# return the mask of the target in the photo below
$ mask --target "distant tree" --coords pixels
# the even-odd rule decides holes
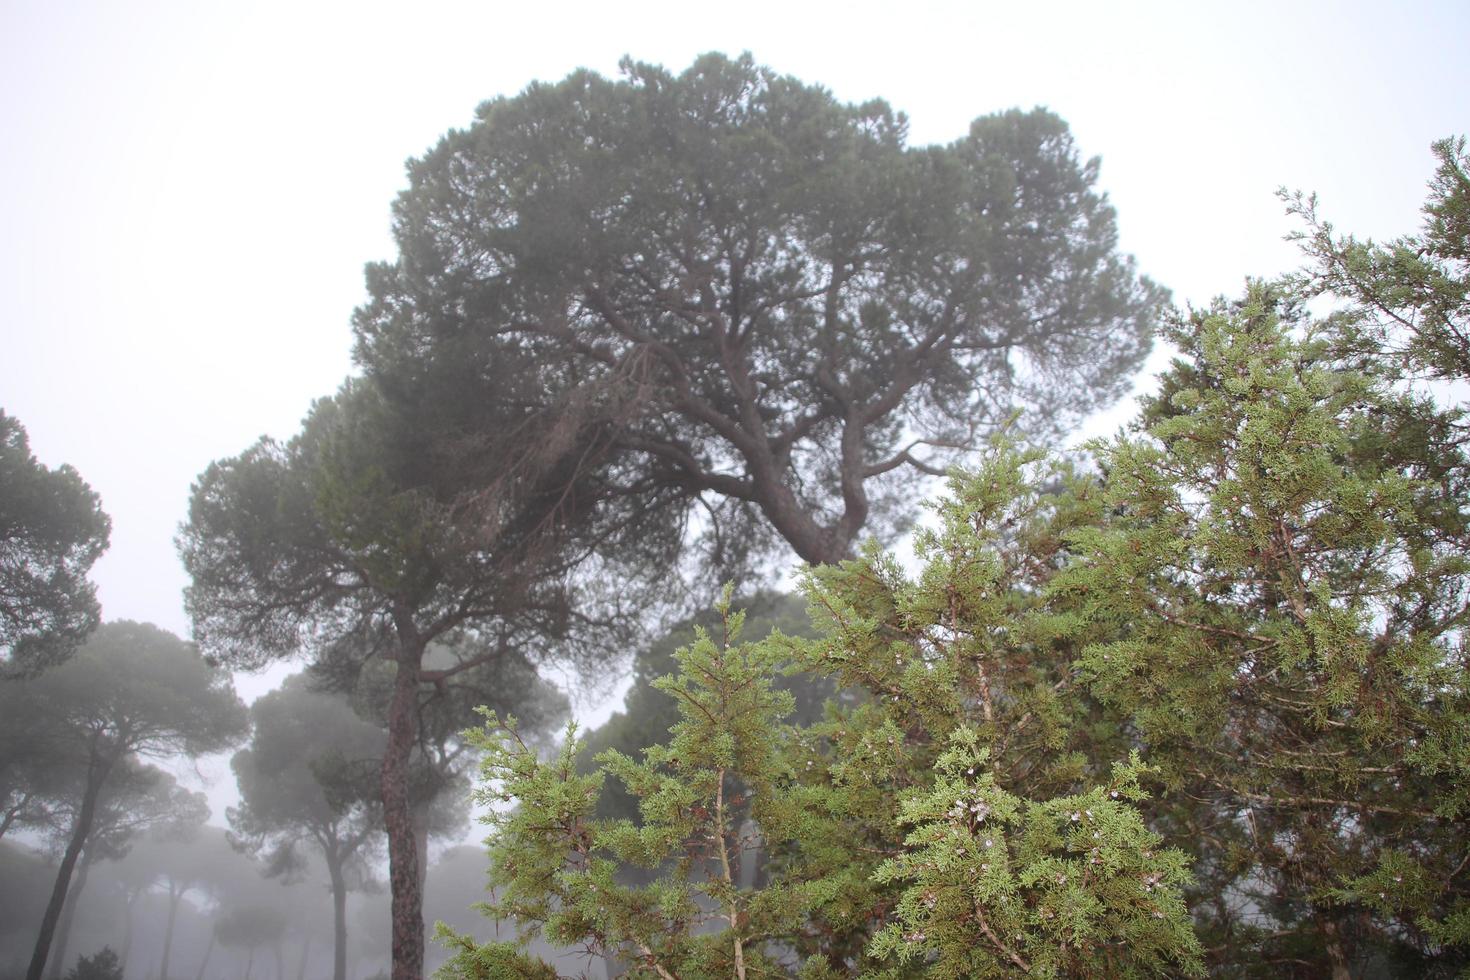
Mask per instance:
[[[193,755],[221,750],[239,740],[246,733],[247,717],[227,674],[208,666],[191,645],[152,625],[117,621],[100,627],[76,655],[35,679],[8,684],[37,706],[37,717],[45,720],[47,736],[65,749],[68,768],[79,775],[77,800],[54,887],[36,943],[26,980],[40,979],[75,868],[93,831],[108,782],[119,765],[136,756]]]
[[[603,428],[574,404],[546,413],[544,376],[530,363],[507,361],[494,366],[501,383],[500,401],[461,406],[475,421],[445,419],[437,406],[412,411],[389,405],[371,383],[349,382],[336,397],[317,402],[298,436],[285,446],[266,439],[239,457],[212,464],[196,485],[179,547],[192,580],[186,599],[198,641],[212,657],[241,668],[303,653],[320,662],[344,655],[382,663],[393,676],[386,714],[388,732],[379,785],[388,840],[393,916],[394,977],[418,978],[424,957],[418,846],[414,828],[413,755],[422,738],[416,714],[429,692],[514,656],[542,656],[547,638],[584,634],[587,613],[568,574],[594,550],[605,557],[622,534],[639,555],[660,535],[636,521],[637,498],[609,499],[596,480]],[[441,664],[427,661],[430,644],[472,629],[480,643],[439,646],[456,656]],[[623,575],[605,586],[614,596],[629,584]],[[616,622],[599,623],[598,639],[607,640]]]
[[[86,578],[91,567],[108,546],[111,522],[102,510],[99,497],[69,465],[52,470],[39,463],[30,450],[26,432],[19,421],[0,410],[0,679],[32,675],[68,657],[98,624],[100,615],[94,587]]]
[[[13,840],[0,841],[0,976],[10,978],[21,977],[55,877],[55,866],[36,850]]]
[[[66,974],[66,980],[123,980],[124,974],[116,953],[109,947],[105,947],[91,957],[82,956],[75,967]]]
[[[214,932],[219,944],[228,947],[243,948],[247,949],[247,961],[243,980],[249,980],[256,950],[261,946],[268,945],[275,948],[277,961],[277,980],[281,980],[280,944],[285,933],[287,924],[285,916],[278,908],[262,905],[242,905],[226,909],[215,921]]]
[[[327,867],[334,908],[334,980],[346,980],[346,899],[348,889],[368,873],[365,860],[372,854],[381,823],[381,807],[375,787],[359,773],[379,769],[384,735],[377,726],[359,717],[344,699],[311,690],[307,675],[294,675],[278,690],[259,698],[250,708],[255,728],[252,742],[231,759],[242,802],[227,812],[235,840],[251,853],[263,856],[270,873],[282,876],[300,868],[303,860],[296,850],[304,843],[321,856]]]
[[[172,955],[179,909],[182,901],[189,892],[201,890],[218,892],[228,886],[228,876],[219,866],[216,855],[210,853],[209,843],[217,832],[213,828],[193,827],[180,832],[152,834],[147,855],[152,878],[163,886],[168,901],[163,940],[159,953],[158,977],[162,980],[169,980]]]
[[[204,794],[179,787],[174,775],[127,757],[114,767],[99,796],[91,830],[84,847],[55,933],[50,975],[60,979],[72,923],[93,866],[102,861],[116,862],[128,854],[139,835],[150,832],[164,839],[174,839],[191,834],[210,817],[210,810]],[[73,793],[66,806],[53,816],[52,836],[63,847],[76,820],[76,808],[82,794]],[[171,937],[171,921],[164,943],[166,947]]]
[[[126,974],[132,955],[136,915],[140,901],[151,889],[158,876],[159,868],[151,834],[145,834],[123,859],[108,869],[107,882],[109,897],[114,906],[121,905],[123,920],[123,931],[118,952],[121,967]],[[183,842],[173,842],[170,846],[177,847]]]
[[[234,849],[224,828],[206,824],[187,828],[154,828],[139,836],[125,858],[99,867],[106,900],[122,912],[124,933],[119,956],[125,968],[133,961],[146,977],[170,978],[178,976],[177,959],[182,952],[198,958],[213,941],[211,922],[226,907],[258,901],[291,908],[293,924],[306,921],[326,932],[330,915],[301,914],[302,899],[263,877],[263,865]],[[140,949],[134,942],[136,918],[153,924],[162,931],[162,942],[150,942]],[[189,963],[187,975],[206,974],[210,952],[201,964]],[[320,906],[320,894],[305,896]]]
[[[586,71],[482,104],[474,125],[451,133],[409,168],[410,185],[394,208],[399,259],[369,269],[370,301],[356,317],[357,360],[393,393],[460,400],[496,397],[474,368],[512,347],[566,366],[566,376],[622,392],[631,410],[615,439],[628,456],[628,485],[659,493],[690,515],[702,508],[706,540],[727,558],[774,534],[807,562],[834,562],[849,556],[862,531],[888,531],[911,517],[913,473],[943,474],[945,465],[1023,409],[1026,428],[1045,435],[1121,393],[1147,350],[1150,327],[1165,295],[1118,253],[1114,211],[1096,188],[1097,161],[1082,162],[1064,122],[1042,109],[978,118],[967,136],[947,146],[907,147],[907,121],[880,101],[842,105],[830,93],[740,59],[710,53],[680,75],[627,59],[616,83]]]

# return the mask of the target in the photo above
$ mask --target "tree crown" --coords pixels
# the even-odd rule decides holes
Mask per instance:
[[[372,376],[407,379],[462,401],[493,397],[472,373],[499,358],[533,356],[619,406],[617,444],[643,462],[631,477],[738,527],[719,542],[730,547],[769,526],[808,561],[845,558],[862,527],[905,519],[892,473],[908,465],[941,474],[943,461],[1025,407],[1027,425],[1046,433],[1119,392],[1145,352],[1150,325],[1164,294],[1117,254],[1113,210],[1094,188],[1097,162],[1082,163],[1064,123],[1043,110],[986,116],[948,147],[908,147],[904,119],[880,101],[845,106],[825,91],[740,59],[707,54],[681,75],[627,60],[618,82],[587,72],[481,105],[477,120],[410,165],[410,186],[395,206],[399,260],[369,269],[370,303],[357,312],[357,357]]]
[[[32,454],[25,429],[18,420],[0,410],[0,678],[32,675],[70,655],[101,619],[94,586],[86,580],[87,572],[108,546],[111,526],[98,497],[70,465],[48,470]]]

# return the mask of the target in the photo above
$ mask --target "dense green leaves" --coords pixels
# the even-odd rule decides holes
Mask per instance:
[[[1465,415],[1441,381],[1466,382],[1457,347],[1465,305],[1465,164],[1460,143],[1443,143],[1424,236],[1381,249],[1315,229],[1308,243],[1320,266],[1286,283],[1252,283],[1243,299],[1173,317],[1167,335],[1180,354],[1130,430],[1091,447],[1097,475],[1080,474],[1042,454],[999,447],[975,473],[955,475],[935,528],[916,535],[917,578],[877,551],[807,572],[806,589],[819,637],[738,644],[739,616],[675,654],[675,673],[655,682],[681,709],[667,741],[634,756],[603,752],[597,773],[576,770],[574,741],[546,762],[496,726],[485,732],[487,797],[495,799],[491,914],[518,917],[526,930],[623,958],[635,976],[865,977],[1228,973],[1278,975],[1284,962],[1308,975],[1449,974],[1468,962],[1470,706],[1464,639],[1470,576]],[[862,695],[829,704],[824,720],[797,726],[773,679],[790,664]],[[599,818],[596,800],[615,781],[639,804],[639,821]],[[1311,290],[1343,291],[1349,307],[1323,317],[1310,312]],[[465,965],[490,951],[457,937]]]
[[[1115,768],[1109,786],[1043,803],[1029,803],[999,788],[973,730],[960,728],[951,735],[951,749],[939,757],[933,789],[903,800],[899,821],[913,830],[904,838],[905,851],[879,866],[874,881],[903,883],[895,918],[876,935],[872,948],[877,956],[927,964],[927,976],[957,978],[1013,975],[1120,976],[1190,972],[1199,951],[1180,892],[1190,881],[1186,854],[1161,847],[1162,838],[1146,829],[1133,803],[1144,801],[1137,756]]]
[[[574,738],[549,762],[519,743],[512,721],[486,729],[483,797],[492,807],[492,915],[522,922],[527,934],[623,957],[639,976],[849,975],[962,977],[1029,973],[1114,975],[1191,972],[1199,956],[1179,889],[1188,879],[1185,857],[1143,826],[1138,760],[1107,769],[1090,765],[1084,725],[1073,752],[1029,760],[1034,747],[1089,716],[1090,703],[1057,705],[1055,675],[1037,666],[1005,667],[1034,635],[1036,655],[1054,641],[1033,585],[1048,576],[1058,536],[1048,529],[1068,511],[1038,489],[1034,459],[1002,453],[981,473],[956,481],[940,532],[925,536],[926,573],[910,582],[879,554],[815,572],[808,593],[824,634],[814,641],[775,635],[758,644],[739,644],[742,616],[725,608],[715,635],[700,629],[693,644],[675,653],[676,672],[655,682],[680,708],[668,740],[635,757],[605,751],[597,774],[578,772]],[[828,673],[863,696],[829,704],[827,718],[807,727],[790,724],[794,700],[773,681],[793,664]],[[638,801],[640,821],[597,817],[598,796],[613,779]],[[1007,628],[1017,637],[1009,649],[999,639]],[[1030,549],[1022,560],[1001,544]]]
[[[635,759],[646,749],[662,743],[679,719],[678,701],[653,681],[678,669],[675,655],[698,625],[708,630],[720,628],[721,618],[713,611],[676,625],[664,636],[639,650],[634,659],[631,685],[622,708],[605,723],[584,736],[578,764],[585,772],[595,768],[594,758],[610,748]],[[745,614],[742,633],[747,639],[760,640],[776,629],[789,636],[810,636],[811,626],[799,596],[763,592],[739,603]],[[824,702],[836,692],[831,681],[803,671],[775,679],[775,687],[789,691],[796,700],[792,723],[809,724],[822,718]],[[598,816],[637,819],[637,802],[617,783],[608,784],[599,798]],[[523,732],[529,720],[523,708],[515,709]]]
[[[1381,448],[1394,429],[1418,418],[1420,431],[1449,433],[1448,414],[1393,387],[1390,374],[1344,365],[1338,356],[1344,320],[1313,322],[1288,293],[1257,284],[1242,302],[1195,313],[1170,331],[1182,354],[1132,435],[1094,448],[1106,473],[1111,520],[1071,536],[1079,557],[1053,585],[1056,601],[1082,605],[1091,621],[1113,624],[1117,638],[1085,648],[1082,676],[1109,705],[1123,711],[1174,789],[1171,820],[1195,840],[1196,855],[1219,875],[1210,887],[1250,899],[1250,906],[1215,905],[1204,919],[1211,934],[1234,938],[1220,956],[1240,963],[1283,951],[1338,969],[1362,969],[1375,955],[1437,955],[1447,922],[1463,907],[1463,886],[1454,880],[1464,860],[1466,757],[1442,748],[1461,743],[1470,705],[1461,640],[1466,576],[1464,499],[1453,498],[1466,462],[1454,441],[1431,442],[1435,458],[1411,465]],[[1416,870],[1379,894],[1375,869],[1413,853]],[[1422,478],[1429,467],[1454,474],[1443,481]]]
[[[1346,324],[1339,341],[1341,350],[1359,359],[1390,359],[1376,369],[1392,368],[1409,375],[1453,382],[1470,376],[1470,165],[1464,136],[1437,141],[1432,148],[1439,162],[1430,187],[1430,197],[1423,210],[1425,221],[1422,233],[1382,244],[1335,234],[1332,225],[1318,216],[1315,197],[1282,193],[1292,211],[1304,219],[1307,228],[1296,236],[1315,263],[1297,279],[1300,285],[1314,293],[1327,293],[1352,302],[1357,316]]]
[[[1064,122],[1042,110],[986,116],[949,146],[909,147],[905,119],[880,101],[842,105],[826,91],[739,59],[710,54],[679,74],[626,60],[618,82],[585,71],[482,105],[476,121],[409,165],[411,185],[395,206],[398,261],[369,270],[371,301],[357,315],[358,361],[393,390],[433,391],[453,401],[494,398],[472,368],[508,356],[533,357],[617,409],[613,439],[625,459],[618,477],[641,497],[701,512],[715,556],[726,560],[774,534],[807,561],[848,558],[864,527],[883,535],[912,517],[911,496],[899,478],[912,465],[931,472],[1023,407],[1035,432],[1050,431],[1118,394],[1145,352],[1150,324],[1164,294],[1117,252],[1113,210],[1095,188],[1096,162],[1082,163]]]
[[[32,675],[66,658],[100,622],[94,586],[86,580],[87,572],[108,546],[111,525],[98,496],[69,465],[50,470],[38,462],[30,450],[26,432],[17,419],[0,412],[0,678]]]

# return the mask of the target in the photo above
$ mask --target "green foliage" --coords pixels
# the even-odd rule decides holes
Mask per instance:
[[[98,624],[100,612],[93,585],[86,580],[87,572],[108,546],[111,525],[98,496],[69,465],[50,471],[32,455],[25,430],[19,421],[0,410],[0,679],[31,676],[69,656]]]
[[[932,473],[1027,406],[1026,425],[1048,432],[1120,393],[1143,354],[1164,292],[1135,273],[1131,259],[1117,253],[1114,212],[1096,186],[1097,162],[1082,160],[1064,122],[1045,110],[977,118],[966,135],[946,146],[908,146],[906,119],[882,101],[840,104],[830,92],[739,58],[708,53],[681,74],[627,59],[617,81],[586,71],[481,105],[476,120],[410,164],[410,185],[394,208],[398,260],[368,270],[370,301],[356,315],[357,357],[368,374],[419,396],[471,402],[493,397],[475,366],[518,355],[557,365],[619,410],[613,437],[625,467],[615,476],[632,497],[699,515],[710,551],[724,563],[776,538],[809,562],[846,559],[865,529],[886,535],[912,518],[913,496],[899,476],[911,467]]]
[[[477,738],[484,752],[482,799],[492,805],[490,915],[522,923],[524,935],[625,956],[638,976],[848,975],[956,977],[1019,974],[1147,975],[1195,971],[1199,953],[1179,891],[1188,878],[1184,856],[1145,828],[1139,815],[1141,767],[1136,758],[1107,771],[1085,758],[1086,734],[1069,741],[1062,731],[1096,707],[1058,697],[1053,668],[1002,665],[1010,653],[1051,649],[1053,629],[1028,582],[1050,576],[1058,533],[1076,509],[1039,489],[1035,457],[999,452],[980,473],[954,480],[941,531],[924,535],[925,573],[911,582],[877,552],[838,567],[813,570],[807,589],[823,635],[812,641],[776,634],[757,644],[738,643],[744,617],[723,604],[716,634],[697,628],[695,643],[675,652],[676,672],[655,682],[680,708],[668,739],[635,757],[604,751],[594,774],[578,771],[575,730],[556,757],[545,762],[495,719]],[[826,719],[807,726],[790,724],[794,700],[773,682],[795,664],[819,671],[866,696],[829,703]],[[598,797],[612,779],[638,801],[640,821],[598,818]],[[1045,745],[1073,747],[1048,762],[1026,757]],[[651,872],[634,884],[618,873],[629,866]]]
[[[1467,523],[1463,414],[1399,384],[1406,362],[1438,357],[1414,340],[1398,355],[1364,356],[1360,345],[1388,326],[1365,323],[1363,308],[1315,321],[1288,287],[1257,283],[1243,300],[1178,317],[1168,333],[1181,354],[1130,435],[1093,447],[1104,472],[1108,520],[1070,535],[1077,557],[1050,586],[1052,601],[1109,636],[1085,645],[1081,676],[1132,727],[1171,791],[1155,822],[1190,845],[1202,881],[1197,917],[1220,962],[1238,970],[1285,956],[1323,970],[1362,970],[1385,958],[1426,968],[1465,962],[1463,923],[1470,895],[1459,877],[1468,859],[1470,701],[1464,645]],[[1445,358],[1433,372],[1442,379],[1456,368]],[[1438,322],[1438,306],[1415,323]]]
[[[1110,784],[1082,794],[1038,803],[1024,801],[998,787],[974,731],[962,728],[951,735],[952,748],[939,758],[932,790],[903,800],[899,820],[910,828],[904,853],[881,864],[874,881],[904,883],[895,918],[876,937],[872,948],[877,956],[927,963],[929,976],[958,978],[1008,975],[1018,969],[1036,975],[1085,976],[1166,975],[1178,969],[1179,955],[1199,952],[1179,890],[1191,881],[1184,852],[1161,849],[1161,838],[1147,830],[1134,805],[1147,799],[1138,782],[1142,770],[1136,755],[1116,767]]]
[[[820,637],[739,644],[741,617],[722,606],[720,626],[674,654],[675,672],[655,682],[681,712],[666,741],[640,753],[602,752],[596,772],[578,771],[575,731],[556,758],[544,761],[494,720],[482,734],[494,891],[484,910],[553,941],[624,957],[633,976],[966,977],[1010,975],[1278,975],[1284,961],[1308,975],[1446,975],[1470,963],[1470,739],[1470,673],[1464,638],[1470,590],[1470,424],[1434,383],[1470,381],[1463,359],[1469,188],[1462,142],[1443,142],[1424,235],[1381,248],[1335,237],[1307,211],[1316,268],[1283,283],[1251,283],[1244,298],[1173,317],[1166,334],[1180,354],[1130,430],[1092,447],[1097,476],[1002,446],[975,473],[955,475],[934,527],[915,536],[922,569],[912,580],[879,551],[807,572],[806,591]],[[793,725],[791,700],[772,680],[795,666],[865,696],[829,704],[823,720]],[[599,817],[597,799],[615,781],[638,803],[639,821]],[[1314,317],[1305,301],[1322,290],[1343,295],[1347,308]]]
[[[1315,197],[1283,193],[1291,211],[1303,218],[1307,229],[1296,236],[1315,264],[1295,280],[1298,286],[1312,293],[1325,293],[1352,302],[1356,316],[1343,324],[1336,344],[1345,355],[1358,359],[1388,360],[1370,369],[1448,381],[1470,378],[1470,164],[1464,136],[1437,141],[1432,147],[1439,163],[1430,186],[1430,197],[1423,209],[1425,220],[1422,232],[1381,245],[1335,234],[1330,223],[1318,217]]]
[[[707,613],[675,625],[668,634],[640,649],[633,660],[632,683],[621,711],[583,737],[577,765],[585,772],[593,771],[598,755],[612,748],[629,757],[638,757],[644,750],[664,741],[680,717],[677,699],[653,683],[657,678],[677,670],[676,653],[696,627],[716,630],[722,623],[717,613]],[[777,630],[788,636],[812,636],[812,628],[799,597],[776,593],[760,593],[740,603],[746,614],[743,635],[756,641]],[[775,687],[791,692],[796,706],[791,721],[796,724],[810,724],[822,718],[824,702],[836,693],[832,681],[807,672],[797,672],[773,679]],[[638,819],[637,801],[618,783],[608,784],[599,798],[597,816]],[[517,720],[523,731],[526,726],[525,712],[517,709]]]
[[[464,978],[468,980],[557,980],[558,975],[555,969],[546,963],[522,953],[513,942],[493,942],[478,944],[468,938],[456,934],[441,923],[436,930],[435,938],[453,951],[453,957],[442,967],[443,975]]]

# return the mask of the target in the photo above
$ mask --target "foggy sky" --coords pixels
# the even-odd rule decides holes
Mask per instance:
[[[1323,212],[1340,230],[1383,238],[1414,230],[1432,164],[1430,141],[1470,129],[1463,56],[1470,29],[1466,3],[1335,3],[1125,4],[915,3],[903,15],[889,3],[746,3],[732,9],[671,4],[455,5],[9,1],[0,13],[0,405],[27,426],[34,452],[48,465],[71,462],[100,494],[113,522],[112,547],[95,569],[105,619],[148,620],[187,637],[180,595],[185,580],[171,544],[193,479],[211,460],[238,453],[260,435],[291,436],[313,398],[331,393],[350,368],[350,311],[363,297],[362,264],[393,257],[388,214],[408,157],[424,152],[447,128],[468,124],[479,101],[587,66],[611,75],[624,52],[680,71],[703,50],[751,51],[758,61],[858,101],[879,95],[911,117],[913,144],[957,139],[977,114],[1045,104],[1069,122],[1083,154],[1102,156],[1101,183],[1118,209],[1123,248],[1183,303],[1238,292],[1245,275],[1271,275],[1295,266],[1297,253],[1280,239],[1294,227],[1273,194],[1278,185],[1318,191]],[[241,682],[248,701],[269,679]],[[229,799],[233,789],[215,783],[212,799]]]

